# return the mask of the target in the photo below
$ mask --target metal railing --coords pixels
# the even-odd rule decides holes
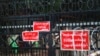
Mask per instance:
[[[24,48],[0,48],[0,56],[48,56],[48,49],[44,48],[26,48],[22,47]],[[64,56],[66,54],[62,52],[64,51],[62,51],[58,48],[56,48],[55,53],[56,51],[56,56]],[[69,55],[71,55],[70,53]],[[7,50],[4,50],[5,49]]]
[[[48,50],[44,47],[45,48],[40,47],[36,48],[31,46],[32,47],[26,47],[24,45],[24,42],[21,40],[18,39],[21,37],[21,33],[22,31],[27,30],[32,30],[32,27],[33,21],[50,21],[51,23],[51,29],[50,33],[58,33],[59,35],[59,31],[65,29],[63,30],[70,29],[86,29],[90,30],[90,44],[91,42],[90,48],[92,48],[88,51],[61,51],[59,47],[56,48],[56,56],[86,56],[98,50],[100,50],[100,45],[99,47],[100,39],[100,22],[99,18],[100,18],[99,14],[100,10],[100,0],[12,0],[6,1],[1,0],[0,3],[0,36],[0,56],[48,56]],[[14,35],[18,34],[20,36],[20,37],[19,37],[15,39],[11,38],[10,38],[12,41],[13,42],[8,45],[8,36]],[[19,44],[18,41],[22,43],[23,43],[22,46],[24,46],[24,47],[19,47],[21,46],[11,48],[12,43],[13,45],[15,42],[17,46]],[[62,22],[60,22],[60,19],[62,19]],[[42,35],[43,32],[40,33],[42,37]],[[45,37],[45,33],[43,36],[44,37]]]

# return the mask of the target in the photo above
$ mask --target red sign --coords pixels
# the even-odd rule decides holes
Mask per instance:
[[[60,33],[61,49],[62,50],[74,50],[83,51],[91,49],[88,47],[90,47],[89,43],[90,45],[89,40],[89,31],[87,30],[65,30],[67,31],[62,30]]]
[[[22,33],[22,37],[23,41],[38,41],[39,39],[39,32],[35,31],[23,31]]]
[[[50,31],[50,21],[45,21],[39,22],[41,21],[37,21],[33,22],[33,31]]]

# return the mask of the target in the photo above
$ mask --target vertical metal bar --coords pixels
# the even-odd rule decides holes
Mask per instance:
[[[28,55],[31,56],[30,49],[28,48]],[[34,53],[34,52],[32,51]],[[33,50],[33,49],[32,50]]]
[[[22,56],[24,56],[24,51],[23,53],[24,49],[23,47],[21,51],[22,51]]]
[[[43,52],[43,48],[42,51],[42,56],[44,56]]]
[[[0,47],[0,56],[2,56],[2,49]]]
[[[38,56],[38,49],[36,49],[36,56]]]
[[[30,53],[30,49],[26,47],[27,51],[27,55],[30,56],[31,56]]]
[[[62,56],[64,56],[64,52],[62,50]]]
[[[39,49],[39,51],[37,52],[39,52],[38,56],[42,55],[41,54],[41,51],[40,53],[41,49]]]
[[[60,51],[61,55],[62,56],[62,51]]]
[[[27,54],[26,49],[25,47],[23,52],[24,56],[28,55]]]
[[[44,49],[42,49],[42,55],[44,56]]]
[[[45,48],[45,50],[45,56],[48,56],[46,55],[47,53]]]
[[[8,49],[8,54],[6,55],[10,56],[10,49]]]
[[[2,56],[2,49],[0,47],[0,55]]]
[[[60,49],[58,49],[58,55],[60,56]]]
[[[30,49],[31,56],[33,56],[32,51],[32,46]]]
[[[27,56],[27,51],[25,47],[24,52],[24,56]]]

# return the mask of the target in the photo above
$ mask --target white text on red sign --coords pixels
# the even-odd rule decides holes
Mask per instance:
[[[50,22],[49,21],[45,21],[39,22],[40,21],[37,21],[33,22],[33,30],[36,31],[50,31]]]
[[[85,30],[70,30],[68,31],[61,31],[60,33],[61,37],[60,35],[61,39],[61,49],[64,50],[89,50],[89,31]]]

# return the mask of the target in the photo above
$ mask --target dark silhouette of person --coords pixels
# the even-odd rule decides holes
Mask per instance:
[[[55,47],[53,39],[53,36],[49,34],[47,34],[46,39],[46,47],[48,50],[48,56],[56,56],[55,51]]]

